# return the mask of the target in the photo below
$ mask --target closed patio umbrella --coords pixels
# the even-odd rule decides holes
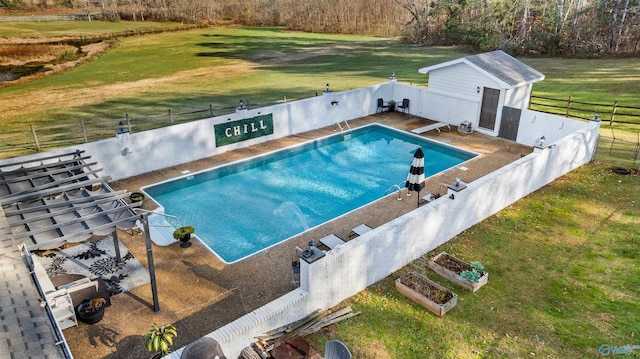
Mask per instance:
[[[424,164],[424,154],[420,146],[415,152],[414,156],[408,176],[406,181],[405,186],[409,191],[414,191],[418,192],[418,207],[420,200],[419,192],[425,187]]]

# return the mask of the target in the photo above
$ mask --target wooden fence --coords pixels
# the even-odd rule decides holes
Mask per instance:
[[[610,125],[618,124],[633,125],[640,125],[640,107],[628,106],[620,105],[617,101],[613,103],[597,103],[577,101],[573,100],[571,96],[567,99],[559,99],[547,97],[531,95],[529,108],[536,111],[554,114],[556,115],[587,120],[597,116]]]

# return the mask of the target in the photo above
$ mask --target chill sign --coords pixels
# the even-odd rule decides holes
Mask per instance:
[[[251,139],[267,135],[273,134],[274,130],[272,114],[266,114],[246,119],[220,124],[214,125],[214,128],[216,140],[216,147],[218,147]]]

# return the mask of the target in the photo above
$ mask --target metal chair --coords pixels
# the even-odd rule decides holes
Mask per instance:
[[[384,112],[385,109],[389,109],[389,107],[388,105],[384,105],[384,101],[382,98],[378,98],[377,101],[377,108],[376,113]]]
[[[410,100],[406,98],[405,98],[402,100],[402,104],[397,106],[398,109],[405,113],[409,113],[409,108]]]
[[[352,355],[346,345],[340,341],[336,340],[328,340],[325,345],[325,352],[324,359],[351,359]]]

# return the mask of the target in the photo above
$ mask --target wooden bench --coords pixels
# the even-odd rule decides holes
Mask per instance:
[[[447,127],[450,132],[450,125],[446,123],[440,122],[436,122],[438,123],[431,124],[426,126],[411,130],[411,132],[418,134],[419,134],[433,130],[437,130],[439,134],[441,132],[440,128],[445,127]]]

